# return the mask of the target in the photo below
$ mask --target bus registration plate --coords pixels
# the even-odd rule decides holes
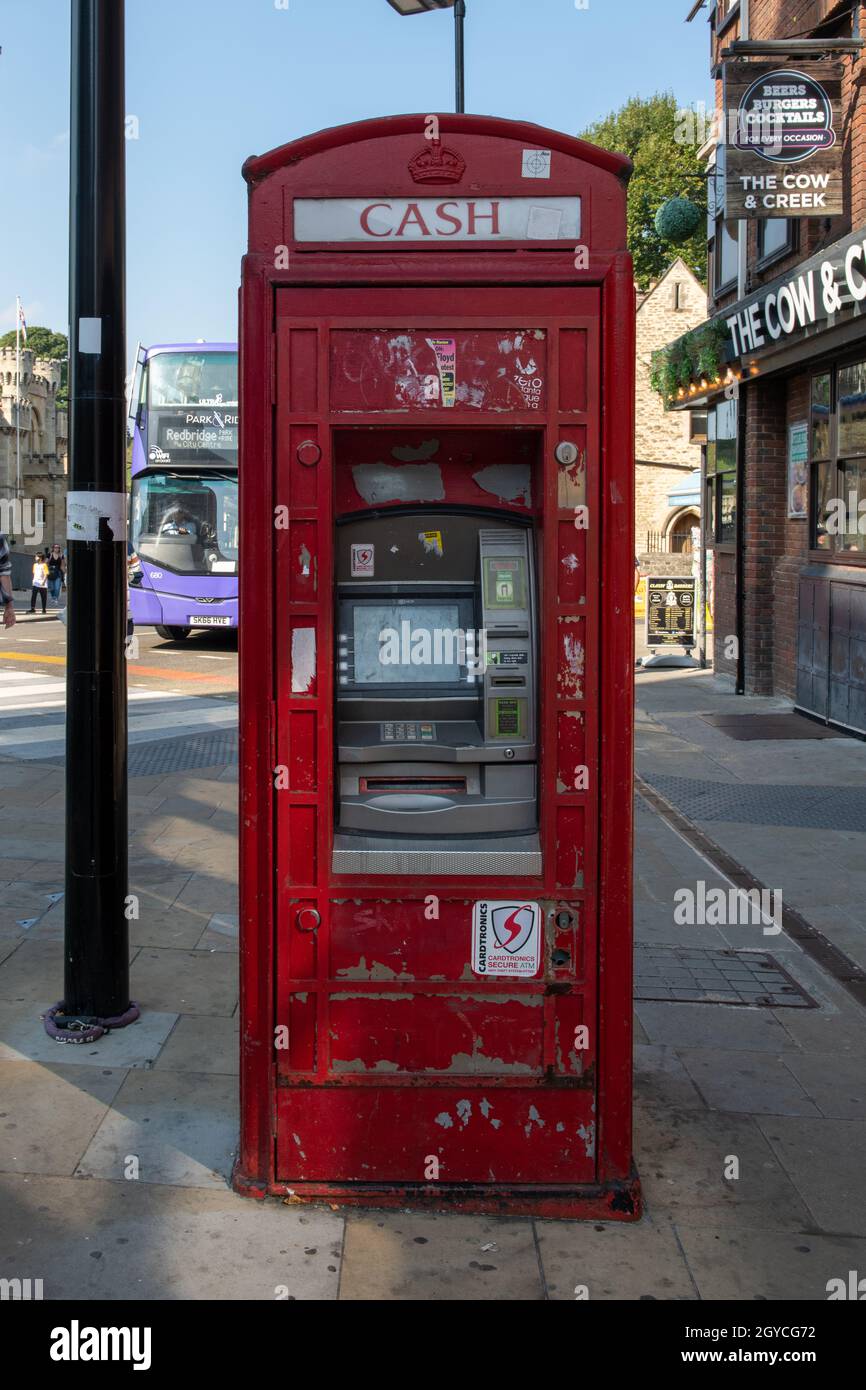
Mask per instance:
[[[232,618],[228,615],[189,615],[189,622],[190,626],[229,626]]]

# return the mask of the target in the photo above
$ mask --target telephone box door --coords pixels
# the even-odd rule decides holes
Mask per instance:
[[[276,291],[276,673],[276,1020],[279,1029],[275,1103],[276,1176],[288,1184],[392,1183],[591,1184],[596,1178],[597,975],[598,971],[600,564],[599,289],[283,289]],[[493,615],[494,642],[469,696],[455,686],[463,671],[458,661],[407,715],[390,688],[364,694],[358,620],[402,602],[422,631],[434,611],[490,622],[491,606],[516,604],[515,584],[522,594],[521,625]],[[452,699],[466,725],[477,705],[477,749],[437,732]],[[371,728],[369,752],[346,752],[354,720]],[[388,813],[403,806],[409,831],[402,843]],[[481,567],[493,555],[488,607]]]

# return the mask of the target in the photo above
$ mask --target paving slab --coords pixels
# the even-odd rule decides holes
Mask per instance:
[[[347,1217],[340,1295],[341,1301],[438,1301],[445,1300],[482,1301],[542,1300],[544,1294],[532,1223],[528,1220],[512,1220],[461,1215],[404,1213],[352,1214]]]
[[[677,1235],[702,1300],[773,1301],[820,1301],[828,1299],[828,1281],[841,1278],[847,1282],[849,1270],[866,1271],[866,1239],[807,1232],[782,1232],[774,1230],[745,1228],[741,1230],[720,1229],[677,1221]]]
[[[198,942],[206,928],[210,916],[197,910],[176,904],[168,906],[157,907],[142,898],[139,902],[139,917],[130,921],[129,932],[131,942],[139,946],[148,946],[192,949]]]
[[[293,1208],[276,1201],[261,1202],[224,1192],[165,1186],[157,1188],[135,1181],[98,1182],[73,1178],[41,1178],[37,1181],[0,1176],[0,1220],[5,1236],[0,1263],[3,1278],[42,1278],[45,1300],[68,1300],[70,1295],[97,1303],[116,1300],[319,1301],[336,1299],[344,1219],[326,1208]]]
[[[649,1045],[637,1043],[634,1048],[634,1074],[635,1092],[645,1103],[656,1106],[667,1105],[701,1109],[706,1108],[706,1103],[685,1068],[679,1054],[674,1048],[657,1044]]]
[[[36,1174],[71,1175],[124,1081],[125,1073],[120,1069],[69,1065],[63,1066],[17,1060],[0,1062],[0,1171]]]
[[[866,1120],[855,1121],[782,1117],[759,1117],[757,1123],[822,1230],[829,1233],[866,1236],[866,1193],[863,1182],[863,1157],[866,1152]]]
[[[191,1015],[179,1018],[176,1025],[161,1051],[156,1065],[159,1069],[235,1075],[239,1072],[239,1027],[237,1018],[212,1017]]]
[[[134,996],[145,1009],[190,1014],[231,1016],[238,997],[237,963],[231,953],[146,947],[140,951],[133,965],[131,987]]]
[[[198,872],[193,872],[187,883],[175,900],[184,906],[188,906],[211,913],[238,913],[238,892],[236,884],[226,878]]]
[[[707,1224],[745,1228],[754,1224],[782,1230],[802,1228],[811,1217],[787,1170],[752,1117],[669,1107],[646,1106],[639,1100],[635,1107],[635,1157],[648,1210],[655,1218],[664,1212],[675,1220],[705,1220]],[[725,1178],[734,1157],[739,1163],[739,1178]],[[817,1122],[804,1120],[784,1122],[805,1124]]]
[[[756,1007],[719,1005],[711,1003],[661,1002],[640,1001],[636,1005],[636,1011],[652,1043],[672,1045],[679,1048],[708,1046],[721,1050],[776,1053],[790,1050],[797,1051],[797,1046],[770,1010]]]
[[[218,913],[211,916],[197,944],[198,949],[206,949],[220,951],[230,951],[237,952],[239,945],[239,913]]]
[[[79,1164],[75,1175],[121,1181],[134,1158],[139,1179],[142,1183],[224,1189],[229,1179],[237,1140],[237,1081],[231,1077],[200,1073],[182,1073],[160,1069],[130,1072]]]
[[[828,1118],[866,1120],[866,1067],[862,1059],[835,1053],[814,1053],[786,1057],[786,1064],[806,1092],[811,1096],[820,1112]]]
[[[717,1049],[681,1049],[679,1055],[688,1074],[711,1110],[751,1114],[819,1116],[821,1111],[786,1065],[784,1057],[760,1052],[737,1052],[721,1058]]]
[[[671,1221],[663,1216],[655,1219],[647,1213],[639,1223],[536,1221],[539,1249],[548,1298],[555,1301],[582,1300],[696,1300],[698,1295]]]

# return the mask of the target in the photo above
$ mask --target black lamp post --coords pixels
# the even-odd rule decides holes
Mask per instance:
[[[455,74],[456,110],[459,114],[465,111],[464,23],[466,12],[466,0],[388,0],[389,4],[401,15],[406,16],[424,13],[438,9],[454,8],[455,21]]]

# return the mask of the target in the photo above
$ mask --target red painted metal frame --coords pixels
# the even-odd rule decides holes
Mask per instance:
[[[369,194],[374,186],[354,173],[333,186],[302,183],[294,172],[308,158],[366,142],[423,137],[424,116],[393,118],[321,133],[246,163],[244,172],[251,185],[250,253],[244,259],[241,299],[241,603],[240,646],[242,742],[240,776],[241,850],[241,1144],[234,1176],[235,1188],[249,1195],[284,1194],[288,1186],[277,1179],[275,1106],[278,1082],[274,1044],[278,918],[275,890],[276,800],[271,772],[278,760],[274,606],[284,582],[262,557],[274,555],[276,354],[276,294],[281,288],[337,284],[598,286],[601,294],[601,527],[590,527],[590,544],[603,543],[596,649],[601,655],[598,708],[600,810],[598,884],[597,1182],[563,1190],[560,1186],[515,1184],[497,1191],[479,1184],[292,1183],[297,1197],[378,1206],[426,1205],[488,1211],[632,1219],[640,1214],[640,1191],[631,1158],[631,992],[632,694],[633,658],[632,587],[634,296],[630,259],[624,251],[624,188],[629,162],[540,127],[476,117],[441,116],[442,135],[499,137],[576,156],[596,173],[593,188],[582,192],[594,220],[590,248],[589,268],[576,272],[570,255],[545,243],[518,257],[477,245],[447,253],[435,246],[393,248],[376,263],[367,247],[305,248],[291,259],[291,271],[275,270],[271,249],[287,240],[287,189],[267,187],[274,176],[289,171],[303,196]],[[407,880],[372,880],[361,890],[373,895]],[[504,196],[527,191],[518,181],[502,179],[495,185]],[[550,702],[544,737],[550,739],[555,712]],[[319,729],[320,746],[330,749],[331,729]],[[555,572],[555,547],[550,546],[545,569]],[[328,838],[320,829],[320,853],[328,853]],[[502,426],[536,423],[507,417]],[[255,204],[258,189],[268,190],[260,207]],[[328,650],[318,652],[321,670]]]

